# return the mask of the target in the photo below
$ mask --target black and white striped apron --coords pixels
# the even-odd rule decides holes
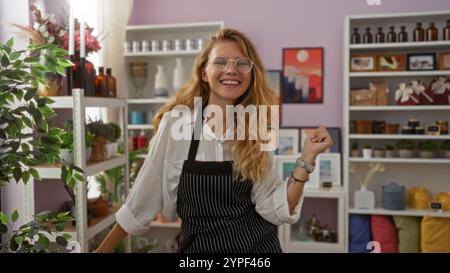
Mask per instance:
[[[251,200],[252,181],[234,181],[232,161],[217,162],[213,161],[195,161],[200,140],[195,140],[193,135],[190,145],[188,160],[184,162],[179,184],[177,199],[177,212],[182,221],[181,228],[180,253],[277,253],[282,251],[277,233],[277,226],[265,220],[256,212],[255,207]],[[195,122],[197,126],[202,127],[202,122]]]

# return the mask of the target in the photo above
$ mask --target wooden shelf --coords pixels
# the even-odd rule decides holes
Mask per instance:
[[[392,49],[396,50],[405,49],[419,49],[423,50],[428,49],[448,49],[450,46],[450,41],[428,41],[424,42],[416,42],[394,43],[390,43],[368,44],[350,44],[349,47],[350,50],[375,50]]]
[[[194,50],[192,51],[168,51],[162,52],[164,51],[156,52],[151,52],[131,53],[125,53],[124,56],[128,58],[133,57],[174,57],[191,56],[195,56],[197,55],[202,51],[198,50]]]
[[[121,98],[96,97],[95,97],[82,97],[83,105],[85,107],[97,107],[122,108],[126,106],[125,99]],[[50,107],[54,109],[74,109],[74,100],[72,96],[51,96],[47,97],[55,101],[54,103],[50,104]]]
[[[426,105],[408,106],[404,106],[391,105],[387,106],[350,106],[349,109],[351,111],[449,111],[450,109],[450,105]]]
[[[381,215],[404,216],[410,216],[421,217],[429,215],[427,216],[446,218],[450,218],[450,213],[449,211],[445,212],[434,212],[427,210],[423,210],[408,208],[407,209],[398,211],[394,210],[389,210],[381,208],[377,208],[369,210],[370,209],[363,209],[349,208],[349,213],[354,214],[360,214],[377,215]]]
[[[351,139],[409,139],[430,140],[445,140],[450,139],[450,135],[414,135],[392,134],[352,134],[348,137]]]
[[[344,197],[344,189],[341,187],[337,187],[333,185],[333,188],[329,190],[315,189],[305,189],[303,193],[304,197],[323,198],[339,198]]]
[[[388,72],[350,72],[349,75],[351,77],[364,77],[362,78],[371,77],[408,77],[429,76],[448,76],[450,75],[450,71],[444,71],[436,70],[434,71],[410,71]]]
[[[360,157],[359,158],[351,157],[350,156],[349,161],[350,162],[355,162],[368,163],[372,162],[389,163],[395,163],[412,164],[416,163],[421,164],[450,164],[450,159],[444,158],[433,158],[429,159],[417,158],[372,158],[368,159]]]

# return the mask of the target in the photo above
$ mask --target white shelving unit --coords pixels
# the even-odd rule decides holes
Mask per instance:
[[[76,183],[75,196],[76,194],[76,226],[66,225],[64,232],[72,235],[71,240],[76,240],[80,245],[81,252],[88,252],[88,240],[107,228],[115,222],[115,214],[122,204],[114,204],[110,210],[108,215],[104,217],[93,217],[88,227],[87,204],[87,178],[109,169],[119,166],[125,166],[125,172],[124,180],[126,190],[129,186],[128,147],[124,146],[124,155],[118,155],[101,162],[90,163],[86,163],[85,144],[85,109],[88,107],[95,107],[118,108],[121,112],[121,128],[127,128],[127,105],[125,100],[120,98],[104,98],[84,97],[83,90],[75,89],[72,96],[49,97],[56,102],[50,106],[54,109],[72,109],[72,117],[74,129],[74,164],[79,167],[84,171],[83,175],[84,181]],[[29,221],[35,213],[34,186],[34,181],[27,184],[24,199],[24,207]],[[38,166],[37,169],[42,179],[60,179],[61,171],[60,167]],[[127,237],[126,250],[130,252],[130,241]],[[123,133],[123,142],[127,144],[127,134]]]
[[[129,111],[144,111],[146,115],[145,124],[130,124],[126,127],[129,133],[143,130],[151,135],[154,130],[153,125],[150,124],[152,118],[159,108],[168,102],[173,96],[177,90],[173,90],[172,85],[173,73],[176,58],[181,58],[182,63],[186,74],[186,81],[192,70],[196,56],[202,51],[198,48],[188,51],[184,49],[177,51],[170,51],[125,53],[125,63],[126,67],[125,71],[129,71],[129,64],[132,62],[147,62],[148,72],[143,98],[136,98],[134,94],[134,86],[129,74],[125,75],[125,90],[127,90],[127,103]],[[187,39],[209,39],[212,34],[224,26],[224,22],[201,22],[197,23],[187,23],[127,26],[126,41],[160,41],[164,40],[173,41],[177,39],[184,41]],[[151,225],[151,230],[146,236],[152,241],[157,241],[158,245],[153,250],[153,252],[168,252],[166,243],[174,239],[180,231],[181,226],[180,223],[162,223],[154,221]],[[156,69],[156,65],[162,65],[167,79],[167,84],[169,88],[169,96],[165,97],[155,97],[153,88]],[[146,155],[140,155],[136,156],[141,160],[145,159]]]
[[[344,248],[348,249],[348,219],[351,214],[382,215],[396,215],[422,217],[426,215],[437,217],[450,217],[450,212],[436,212],[425,210],[408,209],[400,211],[384,210],[381,205],[381,186],[392,181],[407,188],[420,186],[428,188],[432,196],[442,191],[450,191],[450,186],[447,179],[450,175],[450,159],[442,158],[423,159],[419,158],[370,158],[350,157],[350,148],[353,141],[357,140],[360,147],[367,144],[384,146],[388,144],[394,144],[401,139],[411,139],[417,143],[426,140],[431,140],[438,143],[450,139],[450,135],[431,136],[423,135],[351,134],[350,129],[350,121],[356,119],[386,120],[391,123],[400,123],[404,127],[410,118],[418,119],[422,126],[434,122],[439,119],[449,120],[450,114],[450,105],[434,105],[400,106],[394,104],[393,94],[400,82],[408,82],[414,79],[422,80],[428,85],[435,76],[450,76],[450,71],[407,71],[385,72],[349,72],[349,62],[351,54],[419,53],[432,52],[437,53],[450,50],[450,41],[412,42],[412,32],[417,22],[427,23],[434,22],[437,28],[441,31],[450,15],[450,11],[431,12],[346,16],[344,25],[343,96],[343,148],[343,168],[344,190],[347,194],[346,205],[348,215],[345,226],[346,244]],[[352,163],[362,175],[371,162],[380,162],[386,166],[386,171],[375,176],[369,184],[369,190],[375,192],[376,208],[372,210],[354,209],[353,198],[354,192],[359,189],[359,183],[349,170]],[[350,44],[350,36],[354,26],[361,30],[368,26],[373,30],[380,26],[385,30],[394,25],[397,32],[402,25],[406,26],[409,41],[405,43],[359,44]],[[389,97],[389,106],[349,106],[350,89],[366,86],[373,80],[385,80],[390,90]],[[443,34],[439,31],[439,40]]]
[[[345,206],[345,187],[333,185],[332,189],[329,190],[306,188],[303,193],[304,197],[303,210],[305,207],[305,203],[311,198],[318,199],[318,198],[322,199],[335,200],[336,206],[333,205],[333,215],[337,215],[336,220],[336,230],[338,239],[338,243],[318,242],[310,240],[308,241],[301,241],[297,239],[298,234],[297,230],[299,227],[299,223],[291,224],[284,224],[279,227],[279,238],[284,252],[297,253],[324,252],[345,252],[345,213],[346,215]],[[292,159],[293,163],[298,156],[283,156],[275,155],[274,158],[276,166],[280,165],[279,164],[278,160]],[[307,221],[310,219],[302,219],[302,221]],[[317,218],[321,218],[319,213]]]

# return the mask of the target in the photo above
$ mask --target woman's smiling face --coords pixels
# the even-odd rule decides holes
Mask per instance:
[[[220,41],[215,44],[209,55],[209,61],[202,74],[202,80],[208,83],[210,88],[209,103],[214,104],[218,104],[233,105],[238,98],[243,95],[250,85],[251,77],[251,61],[247,59],[238,43],[231,41]],[[250,71],[246,72],[245,69],[249,63],[247,62],[250,61]],[[238,61],[238,66],[237,68],[235,60],[239,58],[243,58]]]

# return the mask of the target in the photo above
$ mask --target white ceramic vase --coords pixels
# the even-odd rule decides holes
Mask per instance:
[[[375,199],[374,194],[372,191],[368,191],[366,187],[362,185],[360,190],[355,191],[354,196],[354,202],[355,208],[360,209],[374,209],[375,205]]]
[[[185,83],[185,71],[182,63],[182,59],[180,58],[176,58],[176,63],[173,75],[173,89],[175,92],[179,90]]]
[[[168,91],[167,78],[162,65],[157,65],[157,72],[155,76],[155,82],[154,87],[155,91],[155,96],[164,97],[168,96]]]

